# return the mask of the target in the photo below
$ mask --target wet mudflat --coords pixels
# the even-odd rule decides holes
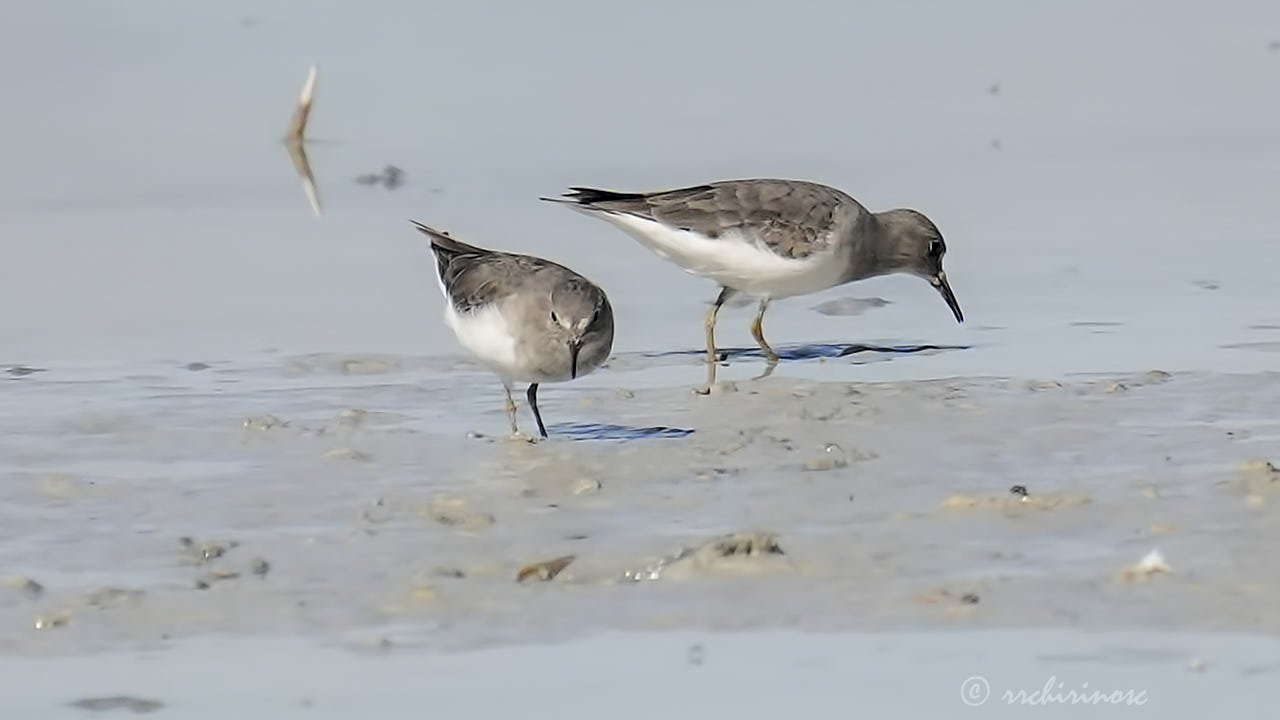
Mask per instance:
[[[50,651],[149,643],[218,631],[282,633],[349,630],[414,621],[437,626],[431,644],[446,647],[570,637],[596,630],[675,627],[848,629],[1049,625],[1277,631],[1280,582],[1264,549],[1277,541],[1280,476],[1271,453],[1280,437],[1276,376],[1149,373],[1042,381],[983,379],[864,383],[771,378],[722,383],[710,398],[693,398],[687,388],[561,389],[546,399],[553,438],[536,444],[506,439],[500,405],[473,401],[479,369],[438,374],[427,359],[311,356],[245,365],[222,363],[198,373],[179,367],[134,377],[62,378],[57,370],[6,382],[15,409],[4,420],[3,564],[14,578],[4,590],[5,641],[13,647]],[[541,590],[515,582],[522,567],[572,555]],[[1139,573],[1126,570],[1155,549],[1166,565]]]

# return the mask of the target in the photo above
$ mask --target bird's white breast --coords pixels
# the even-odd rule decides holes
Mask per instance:
[[[493,304],[460,313],[454,306],[451,298],[437,267],[437,281],[444,300],[443,320],[451,330],[461,346],[481,363],[497,374],[506,382],[519,379],[525,374],[519,366],[516,349],[516,338],[499,306]]]
[[[660,256],[675,263],[690,273],[712,279],[724,286],[758,297],[780,298],[820,291],[841,283],[843,272],[842,263],[830,253],[820,253],[810,258],[796,259],[782,257],[740,235],[727,234],[718,238],[711,238],[698,233],[664,225],[656,221],[623,213],[606,213],[604,217]]]
[[[495,304],[464,312],[458,312],[450,301],[445,303],[444,320],[463,348],[505,380],[521,379],[525,374],[517,359],[516,339],[503,315]]]

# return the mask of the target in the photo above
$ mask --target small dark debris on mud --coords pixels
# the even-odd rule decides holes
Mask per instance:
[[[517,582],[523,582],[531,580],[545,582],[553,579],[570,564],[576,559],[576,555],[567,555],[550,560],[534,563],[524,567],[518,573],[516,577]]]

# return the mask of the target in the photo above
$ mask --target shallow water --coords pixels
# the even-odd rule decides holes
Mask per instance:
[[[876,210],[903,204],[928,212],[947,236],[949,273],[970,323],[958,327],[932,288],[913,278],[887,278],[775,304],[765,324],[774,342],[974,345],[975,351],[900,365],[903,378],[982,374],[1040,376],[1082,371],[1271,369],[1280,332],[1271,266],[1278,250],[1272,199],[1280,153],[1273,86],[1280,77],[1280,53],[1267,48],[1280,11],[1269,3],[1089,3],[1046,9],[1008,0],[960,10],[941,2],[824,4],[803,12],[775,4],[653,3],[622,10],[567,0],[537,7],[436,6],[391,1],[359,6],[228,3],[179,10],[156,0],[116,8],[12,3],[0,39],[0,62],[13,69],[32,56],[46,60],[5,80],[6,104],[23,110],[0,119],[0,207],[5,223],[0,280],[5,363],[151,358],[232,359],[261,351],[453,354],[425,247],[406,219],[426,220],[476,242],[560,259],[601,283],[613,296],[623,353],[699,347],[702,313],[715,288],[668,265],[611,227],[537,200],[575,183],[645,189],[742,176],[804,177],[837,184]],[[321,66],[310,152],[325,215],[313,217],[278,138],[309,63]],[[829,317],[810,308],[846,294],[892,301],[856,317]],[[393,191],[352,181],[389,163],[406,170],[406,183]],[[748,312],[729,310],[722,319],[721,342],[749,346]],[[724,53],[730,41],[769,52]]]
[[[1058,631],[991,631],[987,632],[802,634],[790,632],[609,634],[553,646],[515,646],[460,653],[424,654],[415,647],[420,638],[405,632],[384,643],[356,637],[326,644],[274,639],[207,640],[176,648],[160,646],[142,652],[85,658],[28,660],[22,668],[0,656],[0,670],[30,672],[35,680],[7,703],[10,710],[53,719],[85,717],[75,702],[114,700],[153,708],[157,717],[224,718],[229,716],[339,718],[375,713],[385,719],[444,715],[492,719],[554,708],[557,718],[695,717],[711,696],[720,715],[755,719],[847,708],[893,716],[908,708],[920,716],[947,717],[970,711],[984,716],[1077,718],[1096,714],[1132,717],[1206,716],[1263,717],[1255,712],[1269,701],[1280,646],[1274,638],[1176,633],[1118,633],[1104,637]],[[76,688],[82,695],[67,692],[67,677],[92,677]],[[501,692],[494,692],[494,677],[501,678]]]
[[[1280,432],[1275,364],[1280,322],[1273,268],[1280,255],[1274,200],[1279,160],[1280,8],[1269,2],[990,3],[651,3],[622,7],[566,0],[535,5],[229,2],[189,6],[150,0],[122,5],[5,2],[0,34],[0,157],[0,581],[0,673],[34,688],[15,708],[85,715],[75,699],[144,691],[163,696],[159,716],[199,717],[212,709],[200,684],[123,682],[139,647],[186,670],[227,653],[259,653],[277,666],[313,660],[337,706],[299,682],[257,692],[243,676],[226,681],[260,705],[334,715],[372,703],[421,663],[448,667],[438,650],[578,640],[513,662],[508,678],[559,666],[581,707],[641,712],[591,679],[599,655],[629,661],[628,647],[650,648],[634,669],[681,698],[739,697],[745,715],[795,694],[755,692],[771,671],[815,678],[809,691],[826,709],[854,704],[835,679],[863,678],[874,702],[881,656],[838,657],[828,674],[803,659],[876,642],[851,631],[900,630],[888,640],[943,668],[921,693],[905,660],[887,667],[923,711],[959,708],[960,656],[982,651],[1011,669],[1041,651],[1037,672],[1073,668],[1053,647],[1178,646],[1163,664],[1101,650],[1105,666],[1165,690],[1160,716],[1193,716],[1208,698],[1252,707],[1271,672],[1242,661],[1220,676],[1207,646],[1244,659],[1240,635],[1280,632],[1273,548]],[[687,391],[703,379],[701,318],[715,288],[658,260],[613,228],[536,200],[577,184],[638,191],[748,175],[808,178],[845,188],[874,210],[910,205],[929,214],[948,238],[947,271],[969,322],[957,326],[934,290],[915,278],[882,278],[772,305],[764,326],[785,360],[767,380],[742,308],[721,312],[722,391],[697,399]],[[440,226],[469,241],[562,260],[606,287],[618,318],[615,354],[597,373],[540,395],[553,440],[535,445],[507,441],[499,384],[459,354],[443,323],[429,255],[408,218]],[[279,137],[309,64],[321,68],[308,150],[323,213],[313,215]],[[376,672],[310,649],[353,635],[413,646]],[[745,529],[774,533],[783,553],[707,560],[694,549]],[[685,686],[689,663],[660,654],[690,642],[670,630],[742,632],[706,643],[712,683]],[[571,554],[576,558],[552,583],[515,584],[523,565]],[[1123,570],[1158,546],[1174,572],[1131,578]],[[764,630],[821,631],[798,644],[792,666]],[[396,189],[354,181],[392,163],[407,173]],[[740,666],[720,666],[718,643],[742,642]],[[464,684],[478,711],[510,714]],[[1203,652],[1209,670],[1188,674],[1185,655]],[[224,551],[206,562],[178,539]]]

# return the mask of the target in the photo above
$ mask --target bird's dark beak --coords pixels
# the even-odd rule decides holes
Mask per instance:
[[[571,379],[576,379],[579,352],[581,348],[581,341],[570,341],[569,346],[571,369]]]
[[[958,323],[963,323],[963,315],[957,300],[948,283],[945,271],[939,270],[937,274],[930,280],[931,284],[937,289],[953,313]]]

